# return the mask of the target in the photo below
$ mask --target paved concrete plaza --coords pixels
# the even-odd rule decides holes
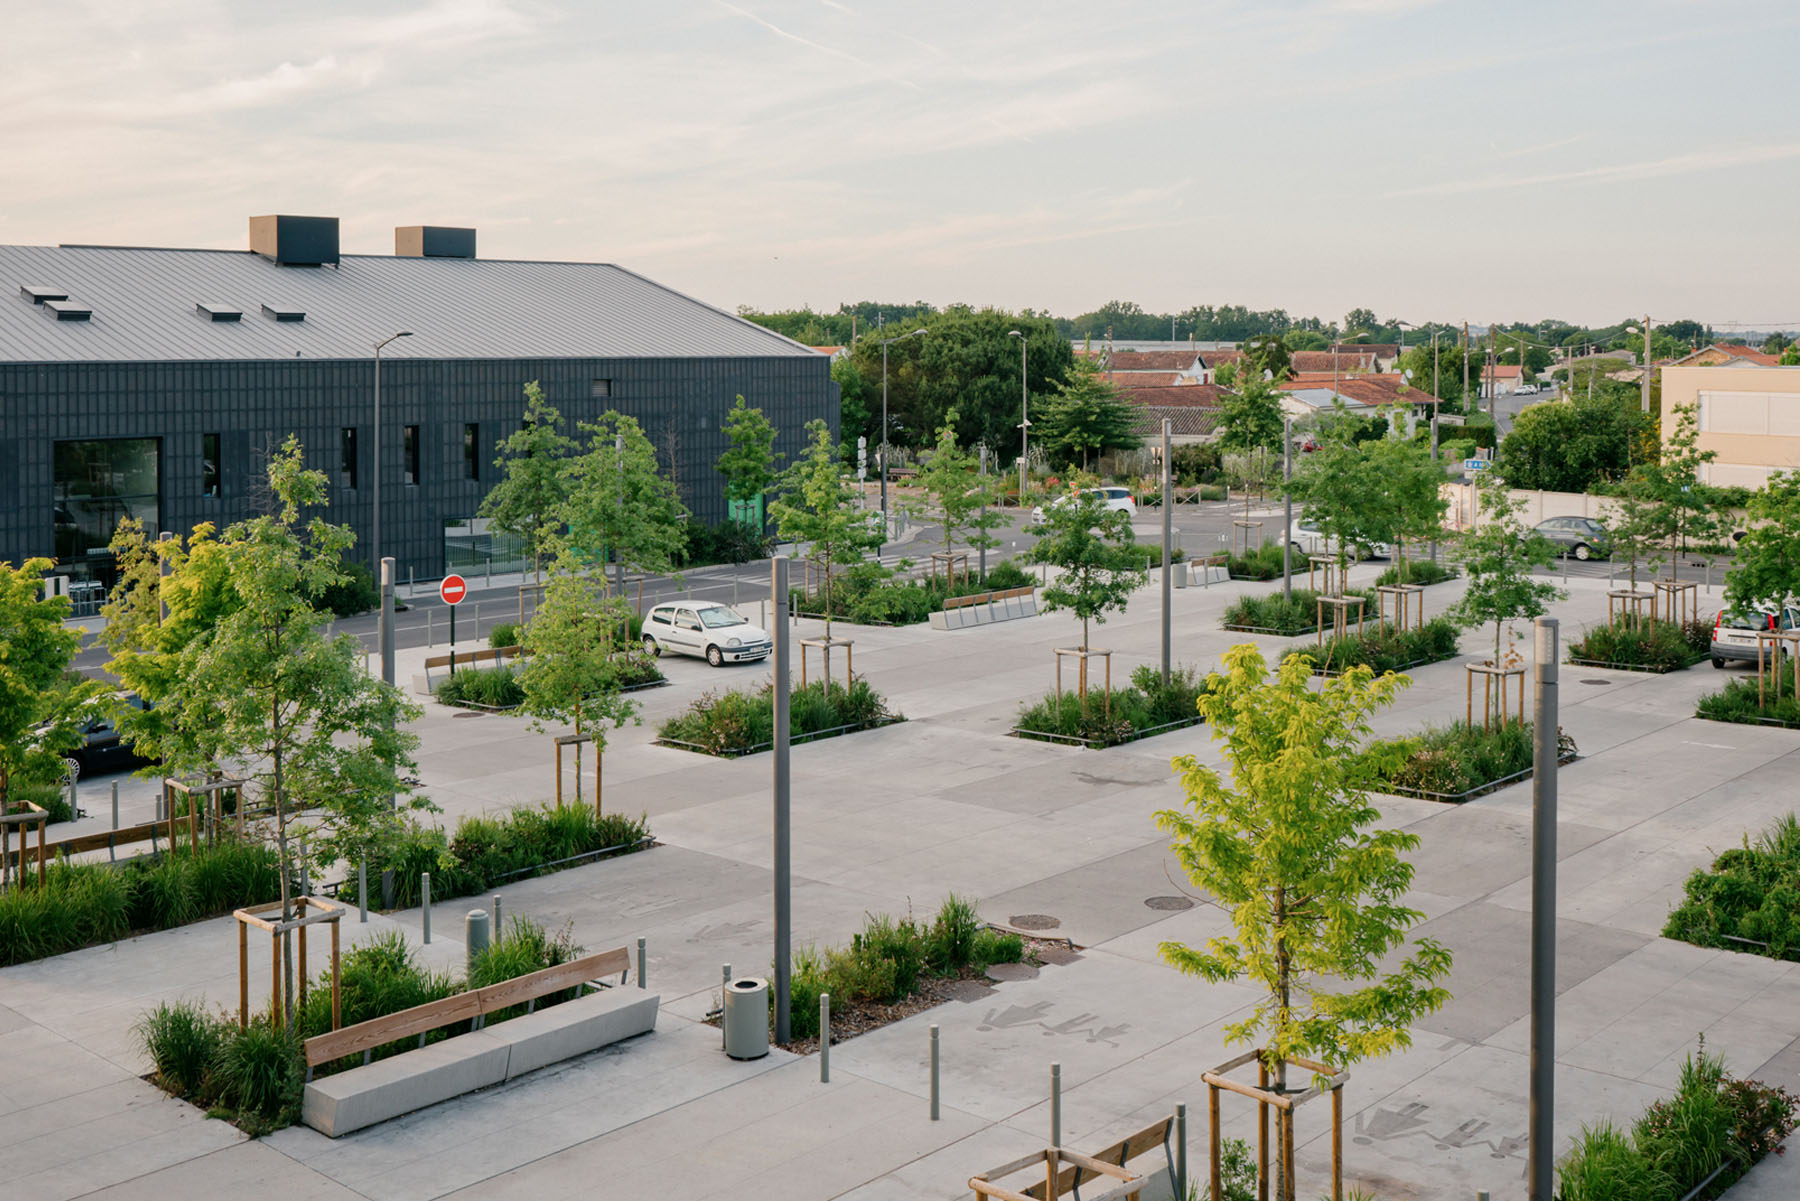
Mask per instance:
[[[1192,1164],[1202,1165],[1208,1134],[1201,1072],[1233,1054],[1220,1032],[1253,1001],[1250,990],[1184,979],[1158,961],[1160,941],[1203,939],[1225,922],[1210,905],[1172,911],[1145,903],[1183,890],[1151,814],[1179,802],[1170,756],[1217,758],[1204,726],[1100,753],[1007,738],[1018,704],[1051,684],[1053,647],[1077,640],[1077,622],[1058,614],[964,631],[853,629],[857,665],[910,721],[793,751],[795,941],[844,942],[869,911],[930,913],[951,889],[976,898],[988,921],[1044,913],[1082,950],[1078,958],[837,1046],[827,1086],[810,1057],[730,1062],[702,1017],[715,1003],[721,964],[761,974],[771,958],[769,757],[724,762],[650,745],[654,724],[710,688],[759,684],[767,670],[665,660],[674,686],[643,693],[644,724],[617,733],[604,761],[606,806],[648,812],[659,848],[507,888],[505,908],[573,931],[592,950],[647,937],[650,983],[666,1000],[655,1034],[333,1142],[299,1127],[254,1142],[153,1089],[130,1025],[158,999],[235,1000],[235,936],[225,919],[0,971],[0,1137],[7,1199],[211,1197],[346,1198],[954,1198],[971,1174],[1047,1144],[1049,1063],[1063,1064],[1065,1143],[1091,1150],[1188,1102]],[[1705,666],[1662,678],[1564,666],[1563,721],[1585,757],[1561,772],[1557,1121],[1560,1140],[1600,1117],[1628,1120],[1669,1087],[1698,1033],[1739,1072],[1800,1089],[1800,980],[1794,965],[1669,942],[1657,933],[1688,872],[1793,806],[1800,734],[1693,720],[1694,699],[1722,676]],[[1389,822],[1421,835],[1412,902],[1455,956],[1451,1004],[1419,1025],[1409,1051],[1355,1068],[1344,1098],[1349,1178],[1383,1198],[1523,1198],[1528,981],[1530,785],[1520,785],[1456,808],[1394,797],[1381,806]],[[519,719],[465,715],[432,705],[421,725],[423,779],[448,820],[550,795],[551,742]],[[1217,628],[1229,597],[1270,584],[1233,584],[1175,592],[1177,659],[1211,668],[1238,636]],[[1462,714],[1465,672],[1450,662],[1423,668],[1377,728],[1398,734]],[[1115,651],[1115,680],[1158,655],[1158,593],[1154,585],[1094,639]],[[1329,1164],[1323,1104],[1300,1111],[1302,1196],[1317,1196]],[[1564,635],[1605,617],[1605,581],[1571,580]],[[466,898],[436,906],[429,960],[456,963]],[[928,1024],[942,1028],[943,1115],[927,1118]],[[1800,1189],[1786,1160],[1770,1160],[1744,1196],[1794,1196]],[[346,929],[421,931],[416,909]],[[1225,1100],[1226,1134],[1250,1133],[1251,1107]],[[1456,597],[1455,583],[1427,590],[1429,613]],[[402,655],[403,680],[424,652]]]

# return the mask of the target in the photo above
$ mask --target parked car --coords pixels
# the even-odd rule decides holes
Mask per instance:
[[[79,727],[80,745],[62,755],[67,772],[78,778],[137,768],[153,761],[137,752],[132,745],[123,741],[113,719],[103,714],[96,714]],[[141,710],[149,708],[147,703],[135,693],[119,693],[114,695],[113,702]],[[49,727],[40,727],[37,733],[40,737],[48,732]]]
[[[1582,562],[1594,557],[1610,557],[1610,542],[1607,530],[1599,521],[1584,517],[1557,517],[1545,520],[1534,527],[1534,531],[1556,545],[1559,555],[1570,555]]]
[[[1514,395],[1525,395],[1538,393],[1540,389],[1535,383],[1522,383],[1514,389]]]
[[[1335,547],[1309,516],[1297,517],[1288,532],[1289,541],[1295,552],[1304,555],[1336,554]],[[1369,558],[1391,558],[1393,549],[1386,544],[1377,543],[1371,545],[1354,547],[1352,556],[1354,560]]]
[[[1103,500],[1104,508],[1110,511],[1124,511],[1134,519],[1138,510],[1128,488],[1114,486],[1077,490],[1051,501],[1048,506],[1040,506],[1035,509],[1035,517],[1039,520],[1043,519],[1047,507],[1057,506],[1074,503],[1074,498],[1098,494]]]
[[[1791,605],[1783,608],[1779,615],[1769,609],[1741,612],[1722,611],[1717,615],[1710,648],[1713,667],[1722,669],[1730,662],[1757,662],[1759,653],[1757,634],[1762,631],[1791,630],[1800,625],[1800,610]]]
[[[641,634],[644,649],[655,657],[667,652],[704,657],[714,668],[729,662],[749,662],[767,658],[773,649],[770,635],[727,606],[713,603],[667,603],[654,606],[645,617]]]

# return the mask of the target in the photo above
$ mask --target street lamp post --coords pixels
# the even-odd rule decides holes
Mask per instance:
[[[888,502],[888,461],[889,455],[888,432],[888,346],[894,342],[925,335],[928,330],[920,328],[907,334],[881,341],[882,357],[882,437],[880,449],[881,472],[880,477],[880,505],[884,528],[884,540],[890,533]]]
[[[1028,337],[1018,330],[1011,330],[1007,336],[1020,339],[1021,356],[1021,424],[1020,488],[1019,497],[1021,508],[1025,502],[1027,487],[1028,457],[1028,410],[1027,353]]]
[[[372,561],[378,572],[381,559],[381,472],[382,450],[381,389],[381,350],[396,339],[412,336],[411,331],[400,331],[374,345],[374,413],[373,512],[371,545]]]

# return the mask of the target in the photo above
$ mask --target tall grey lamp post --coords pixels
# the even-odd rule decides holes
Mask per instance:
[[[884,540],[890,536],[888,501],[888,348],[894,342],[926,335],[928,331],[922,327],[907,334],[880,341],[882,352],[882,437],[880,449],[881,468],[880,483],[880,505],[884,528]]]
[[[396,339],[412,336],[411,331],[400,331],[374,345],[374,411],[373,514],[371,546],[372,562],[379,573],[381,559],[381,466],[382,444],[381,393],[381,350]]]
[[[1020,489],[1019,499],[1021,507],[1024,505],[1027,487],[1028,457],[1028,447],[1027,443],[1029,423],[1028,415],[1027,351],[1028,337],[1018,330],[1011,330],[1007,336],[1020,339],[1021,355],[1021,424]]]

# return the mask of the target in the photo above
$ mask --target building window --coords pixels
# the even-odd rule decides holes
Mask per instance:
[[[591,386],[591,397],[598,399],[609,398],[611,394],[612,383],[611,379],[593,379]]]
[[[71,441],[57,441],[53,448],[54,545],[57,558],[67,563],[110,559],[109,544],[118,525],[127,518],[141,522],[145,535],[154,540],[160,531],[160,440],[150,438]]]
[[[357,430],[353,427],[343,427],[340,432],[340,482],[346,487],[354,489],[358,486],[357,456]]]
[[[217,498],[221,495],[220,435],[215,432],[202,435],[202,496]]]
[[[464,453],[466,478],[473,480],[480,480],[479,427],[477,423],[466,423],[464,427]]]
[[[403,446],[404,466],[404,483],[409,486],[416,486],[419,482],[419,427],[415,425],[404,426]]]

